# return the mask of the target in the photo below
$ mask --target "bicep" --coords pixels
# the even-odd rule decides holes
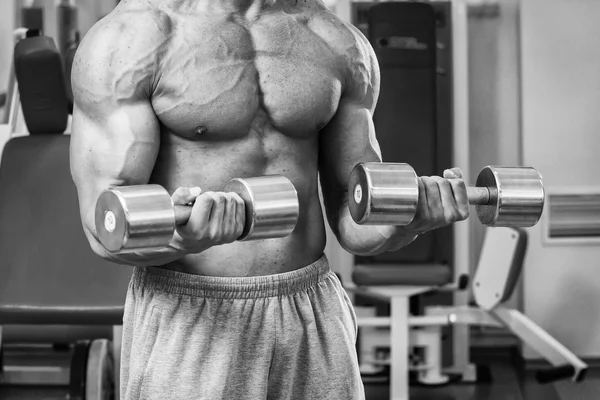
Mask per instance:
[[[342,101],[335,116],[325,129],[321,132],[319,156],[321,178],[324,195],[331,191],[346,191],[350,174],[355,165],[361,162],[381,162],[381,152],[376,137],[371,110],[358,102],[351,102],[344,104]]]
[[[373,114],[379,97],[380,79],[380,71],[376,56],[369,42],[359,30],[350,25],[349,30],[353,38],[350,48],[346,53],[347,73],[344,92],[340,100],[335,116],[320,133],[320,172],[324,195],[331,191],[346,191],[350,174],[355,165],[361,162],[381,162],[381,152],[376,136],[373,120]]]
[[[72,81],[74,100],[73,122],[71,137],[71,171],[78,191],[82,218],[89,229],[96,200],[102,191],[110,186],[143,184],[147,183],[154,167],[159,147],[160,133],[158,120],[153,111],[148,94],[148,81],[151,77],[149,67],[147,73],[129,80],[131,68],[126,62],[114,63],[114,51],[110,54],[113,60],[106,60],[94,53],[92,45],[83,42],[73,65]]]
[[[97,192],[113,185],[125,185],[144,184],[148,182],[156,160],[159,144],[159,127],[151,107],[143,102],[122,106],[115,110],[107,110],[97,109],[94,115],[87,114],[77,102],[74,107],[71,146],[71,167],[73,176],[78,189],[85,192]]]

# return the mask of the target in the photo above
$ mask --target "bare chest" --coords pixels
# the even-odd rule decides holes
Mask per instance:
[[[306,20],[294,18],[282,13],[265,16],[248,27],[225,20],[211,23],[191,19],[178,21],[168,44],[169,48],[161,61],[152,102],[156,113],[166,129],[179,135],[224,140],[245,136],[254,131],[259,131],[266,125],[285,135],[300,138],[316,134],[334,115],[340,100],[343,70],[339,59],[323,40],[309,29]]]

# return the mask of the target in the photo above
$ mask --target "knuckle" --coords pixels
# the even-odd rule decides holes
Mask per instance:
[[[244,206],[245,204],[244,200],[238,195],[240,194],[235,193],[234,192],[233,197],[238,206]]]
[[[440,205],[436,206],[430,206],[429,209],[429,213],[431,220],[432,220],[437,223],[441,222],[445,220],[445,212],[444,208]]]
[[[245,224],[241,221],[238,221],[235,226],[235,230],[236,236],[237,236],[241,235],[244,229]]]
[[[461,220],[465,220],[469,217],[470,213],[470,211],[468,207],[466,209],[462,210],[461,209],[460,216]]]
[[[235,224],[237,218],[237,214],[235,210],[228,208],[224,215],[224,220],[223,222],[225,225],[224,229],[228,229]]]
[[[189,235],[196,238],[201,238],[207,235],[206,234],[206,233],[202,226],[198,224],[190,224],[192,225],[187,227]]]
[[[438,185],[445,188],[451,188],[452,186],[452,180],[444,178],[438,178],[437,181]]]
[[[239,223],[244,224],[246,219],[245,210],[242,208],[237,208],[236,211],[236,221]]]
[[[207,204],[209,204],[213,203],[215,199],[214,197],[214,193],[212,192],[206,192],[201,195],[200,195],[198,199]]]
[[[448,194],[453,197],[453,188],[451,184],[448,180],[444,179],[438,182],[438,186],[441,193]]]
[[[210,199],[206,199],[208,198],[202,196],[195,200],[194,205],[193,204],[194,209],[202,208],[202,209],[206,208],[206,206],[210,204]]]
[[[220,205],[221,205],[225,204],[226,200],[226,195],[223,193],[215,193],[215,202]]]
[[[244,231],[245,227],[244,224],[237,224],[236,226],[235,233],[236,239],[241,236]]]
[[[436,190],[437,191],[439,186],[438,185],[437,181],[433,178],[430,178],[424,181],[424,183],[425,187],[428,192],[432,190]]]
[[[445,212],[445,220],[444,222],[448,224],[455,222],[460,219],[460,213],[455,209],[450,209]]]
[[[460,179],[452,179],[454,180],[450,180],[449,182],[452,187],[453,188],[461,190],[466,190],[466,186],[464,182],[464,180]]]
[[[221,241],[221,233],[220,229],[216,226],[213,225],[209,231],[208,234],[209,237],[212,241],[219,242]]]
[[[228,231],[227,230],[223,230],[219,236],[219,243],[225,244],[226,243],[230,243],[230,235]]]
[[[236,240],[239,235],[240,234],[236,234],[237,232],[237,225],[235,221],[231,222],[233,223],[228,224],[224,236],[226,242],[230,243]]]
[[[213,203],[213,199],[209,196],[200,196],[195,202],[193,207],[196,209],[201,210],[203,214],[204,213],[208,212],[211,210]]]
[[[432,221],[437,224],[444,223],[446,222],[446,220],[444,212],[440,210],[437,210],[432,213]]]

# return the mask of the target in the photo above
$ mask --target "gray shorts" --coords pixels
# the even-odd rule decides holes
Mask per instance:
[[[209,277],[182,273],[158,268],[136,268],[129,286],[124,315],[121,379],[121,398],[126,400],[149,399],[163,400],[176,399],[228,399],[235,400],[286,399],[345,400],[364,399],[364,390],[359,371],[355,345],[357,332],[356,318],[349,298],[324,256],[316,262],[296,271],[268,276],[236,278]]]

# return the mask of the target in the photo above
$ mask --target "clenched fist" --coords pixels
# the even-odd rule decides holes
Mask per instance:
[[[462,173],[459,168],[455,168],[444,171],[443,177],[435,176],[423,176],[419,178],[419,196],[417,210],[415,217],[410,224],[403,228],[407,231],[412,231],[416,233],[423,233],[449,225],[455,222],[467,219],[469,215],[469,203],[465,184],[462,178]]]
[[[183,240],[185,249],[193,253],[197,253],[214,246],[232,242],[241,236],[245,225],[245,203],[237,193],[213,192],[203,192],[199,187],[180,187],[173,193],[172,200],[175,205],[189,205],[193,207],[188,223],[177,227],[177,232]]]

